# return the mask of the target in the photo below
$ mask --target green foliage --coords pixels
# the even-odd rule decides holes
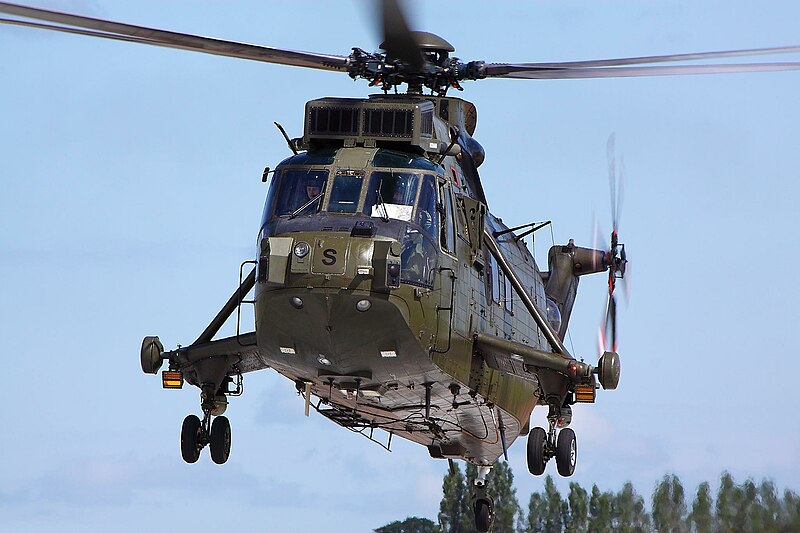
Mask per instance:
[[[612,512],[614,496],[611,492],[601,492],[597,486],[593,484],[591,495],[589,502],[589,520],[588,531],[591,533],[611,533],[613,530],[612,522],[613,518]]]
[[[487,479],[489,490],[489,494],[492,498],[494,502],[494,515],[493,530],[499,532],[506,532],[513,533],[521,513],[521,509],[516,496],[516,490],[513,486],[513,474],[510,468],[506,462],[497,461],[494,466]]]
[[[687,513],[686,495],[682,484],[675,474],[666,475],[655,486],[650,504],[652,515],[648,511],[644,498],[638,494],[630,482],[624,484],[620,492],[602,491],[594,484],[590,492],[574,482],[570,483],[568,496],[562,498],[552,477],[545,477],[542,491],[531,494],[525,514],[517,501],[512,472],[507,463],[497,462],[488,477],[489,494],[494,500],[495,508],[494,533],[644,533],[649,532],[690,533],[771,533],[800,532],[800,496],[792,490],[785,490],[781,496],[772,481],[764,480],[759,483],[749,479],[738,485],[727,471],[722,474],[715,499],[708,482],[700,483],[691,501],[691,510]],[[376,529],[374,533],[473,533],[477,532],[471,507],[472,487],[478,468],[468,463],[464,472],[454,463],[443,479],[443,497],[440,503],[439,526],[424,518],[411,517]]]
[[[416,517],[410,517],[401,522],[396,521],[381,527],[374,530],[374,533],[440,533],[440,529],[429,519]]]
[[[464,533],[468,532],[466,521],[470,511],[470,497],[465,478],[457,464],[453,461],[450,468],[443,481],[443,497],[440,504],[440,511],[438,517],[441,533]]]
[[[573,482],[569,484],[570,490],[567,500],[568,504],[569,514],[564,527],[569,531],[575,533],[584,533],[588,532],[589,526],[589,497],[587,491],[581,487],[576,483]]]
[[[626,533],[644,533],[651,531],[650,521],[650,517],[647,511],[644,500],[635,490],[633,486],[630,482],[626,482],[622,490],[615,495],[612,508],[613,522],[615,531]]]
[[[716,531],[720,533],[733,533],[738,531],[735,520],[736,516],[738,501],[737,503],[738,495],[733,478],[728,472],[724,472],[721,476],[716,502]]]
[[[654,530],[659,533],[682,533],[688,530],[686,519],[686,509],[684,489],[679,479],[674,475],[667,475],[657,484],[652,497],[652,517]]]
[[[546,507],[547,503],[543,494],[536,492],[531,494],[529,502],[527,522],[526,524],[525,533],[544,533],[544,518],[546,514]]]
[[[710,486],[708,482],[704,482],[699,485],[692,505],[692,509],[689,515],[689,525],[695,533],[712,533],[714,525],[714,521],[712,513],[712,500]]]

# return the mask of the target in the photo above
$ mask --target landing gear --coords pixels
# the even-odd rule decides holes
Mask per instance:
[[[206,445],[210,445],[210,454],[213,462],[217,464],[224,464],[229,458],[232,440],[231,435],[231,426],[229,420],[224,416],[217,416],[212,420],[212,415],[220,414],[225,411],[220,405],[219,395],[208,394],[208,390],[204,389],[201,397],[203,398],[202,407],[204,414],[202,421],[195,415],[189,415],[184,420],[181,433],[181,456],[188,463],[195,463],[199,458],[201,451]]]
[[[203,446],[200,444],[201,422],[199,418],[195,415],[188,415],[183,421],[181,433],[181,455],[185,462],[190,463],[195,463],[198,459]]]
[[[540,427],[534,427],[529,434],[527,444],[527,462],[530,473],[537,476],[542,475],[549,457],[546,453],[547,435],[544,429]]]
[[[230,454],[231,442],[231,428],[229,420],[225,416],[220,416],[215,418],[211,426],[210,439],[210,452],[213,462],[217,464],[223,464],[227,461]]]
[[[574,473],[577,457],[577,446],[575,432],[569,428],[565,428],[559,432],[556,447],[556,459],[557,469],[560,475],[564,477],[569,477]]]
[[[565,427],[557,433],[557,427],[565,420],[571,418],[571,411],[568,418],[563,416],[560,409],[552,407],[548,416],[549,432],[540,427],[533,428],[528,436],[527,451],[527,459],[529,471],[534,475],[542,475],[546,465],[551,458],[555,457],[558,473],[564,477],[570,477],[574,473],[577,460],[577,443],[575,434],[573,430]]]
[[[485,533],[489,531],[494,518],[493,499],[488,495],[487,476],[492,467],[484,466],[478,468],[478,475],[473,485],[472,506],[475,522],[477,529],[480,533]]]

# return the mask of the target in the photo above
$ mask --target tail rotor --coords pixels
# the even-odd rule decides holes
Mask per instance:
[[[612,132],[607,142],[607,152],[612,221],[613,225],[610,240],[610,246],[606,249],[603,259],[604,265],[608,270],[608,295],[604,322],[600,332],[601,352],[616,352],[618,344],[617,331],[617,304],[615,291],[618,279],[624,279],[627,265],[627,256],[624,243],[619,242],[618,232],[623,196],[625,171],[624,159],[620,159],[618,166],[617,163],[615,140],[615,136]]]

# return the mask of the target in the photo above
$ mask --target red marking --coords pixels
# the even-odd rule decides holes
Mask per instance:
[[[450,169],[453,175],[453,178],[456,185],[460,187],[460,184],[457,170],[456,169],[454,166],[451,166]]]

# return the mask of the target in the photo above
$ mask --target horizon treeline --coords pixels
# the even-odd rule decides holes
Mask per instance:
[[[513,485],[514,475],[506,462],[497,462],[489,475],[489,491],[494,500],[495,516],[491,531],[495,533],[650,533],[800,533],[800,495],[787,488],[781,494],[771,480],[765,479],[757,483],[750,478],[738,485],[730,473],[722,472],[715,492],[709,482],[701,482],[692,492],[687,492],[677,475],[667,473],[654,487],[648,501],[627,481],[619,491],[601,491],[596,484],[586,488],[575,482],[570,483],[568,493],[561,495],[550,475],[545,476],[543,490],[532,493],[525,509],[519,502]],[[471,487],[477,473],[476,467],[468,463],[465,472],[454,463],[443,478],[443,495],[436,521],[427,518],[411,517],[375,529],[374,533],[477,533],[470,505]]]

